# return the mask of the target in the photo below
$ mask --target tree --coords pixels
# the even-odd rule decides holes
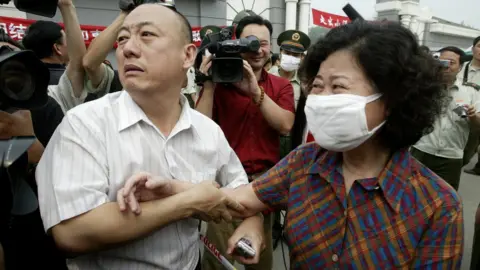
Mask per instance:
[[[315,26],[311,27],[308,34],[313,44],[314,43],[318,40],[318,39],[323,37],[328,33],[330,29],[324,27],[318,26]]]

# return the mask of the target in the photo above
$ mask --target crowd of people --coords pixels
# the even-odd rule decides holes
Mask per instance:
[[[201,223],[207,224],[206,237],[230,262],[238,261],[248,269],[273,270],[273,248],[280,221],[279,212],[286,211],[283,230],[290,253],[290,269],[460,269],[464,250],[464,226],[462,202],[457,192],[462,169],[478,150],[480,134],[480,37],[473,41],[473,59],[468,62],[464,50],[451,46],[443,48],[435,56],[420,45],[412,32],[396,22],[371,23],[359,20],[333,29],[315,42],[301,31],[289,30],[278,35],[279,54],[272,53],[273,24],[259,15],[247,14],[234,25],[235,38],[254,37],[260,44],[258,51],[243,53],[243,80],[227,84],[215,83],[210,79],[213,55],[206,54],[193,44],[191,27],[187,19],[173,6],[162,2],[137,5],[133,0],[120,0],[120,11],[116,19],[86,49],[73,0],[59,0],[58,5],[65,27],[49,21],[38,21],[31,25],[20,44],[2,32],[0,46],[15,50],[32,50],[50,71],[47,103],[40,109],[0,114],[0,137],[35,136],[37,140],[28,151],[28,180],[38,198],[38,210],[27,215],[11,216],[0,223],[0,269],[152,269],[225,269],[216,255],[200,252],[199,229]],[[480,209],[477,213],[472,269],[480,268]],[[247,239],[256,253],[252,258],[235,252],[239,239]],[[105,59],[116,42],[117,70]],[[480,175],[480,162],[466,173]],[[207,78],[200,86],[194,82],[198,73]]]

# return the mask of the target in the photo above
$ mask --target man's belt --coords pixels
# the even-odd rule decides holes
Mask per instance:
[[[252,174],[249,174],[248,177],[249,182],[252,182],[264,174],[267,171],[264,171],[264,172]],[[262,214],[265,216],[274,212],[276,210],[269,208],[271,209],[268,209],[264,211],[262,211]]]

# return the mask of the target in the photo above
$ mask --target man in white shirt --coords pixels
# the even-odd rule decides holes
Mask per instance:
[[[192,44],[191,27],[182,15],[160,4],[145,4],[138,7],[127,16],[118,34],[117,60],[120,78],[125,90],[76,107],[68,112],[46,148],[36,172],[41,213],[45,229],[52,234],[58,246],[70,254],[86,254],[69,260],[69,269],[111,269],[120,270],[143,269],[195,269],[199,260],[198,220],[191,216],[202,216],[212,220],[231,219],[228,209],[241,210],[241,206],[212,185],[199,183],[214,180],[221,185],[234,188],[248,182],[244,169],[219,127],[211,120],[190,108],[186,99],[180,92],[188,69],[193,63],[197,48]],[[194,183],[195,187],[168,198],[141,203],[141,213],[120,210],[116,202],[117,193],[131,176],[143,171],[161,178]],[[252,231],[263,232],[261,216],[248,219]]]
[[[476,128],[480,127],[480,97],[479,92],[472,87],[456,83],[456,77],[461,68],[462,60],[464,56],[464,52],[460,49],[456,47],[447,47],[440,50],[440,61],[446,62],[445,73],[448,80],[448,85],[450,92],[451,100],[445,113],[435,123],[433,132],[424,136],[413,146],[412,151],[413,156],[434,172],[441,177],[457,190],[459,186],[461,171],[463,164],[463,157],[464,151],[471,128]]]

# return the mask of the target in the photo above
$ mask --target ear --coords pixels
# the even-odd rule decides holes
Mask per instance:
[[[183,68],[187,70],[189,68],[194,65],[195,60],[197,53],[197,47],[193,44],[189,44],[185,46],[184,51],[185,51],[184,56],[184,61]]]
[[[61,51],[59,47],[59,44],[55,43],[54,42],[53,48],[53,52],[61,56],[63,56]]]

